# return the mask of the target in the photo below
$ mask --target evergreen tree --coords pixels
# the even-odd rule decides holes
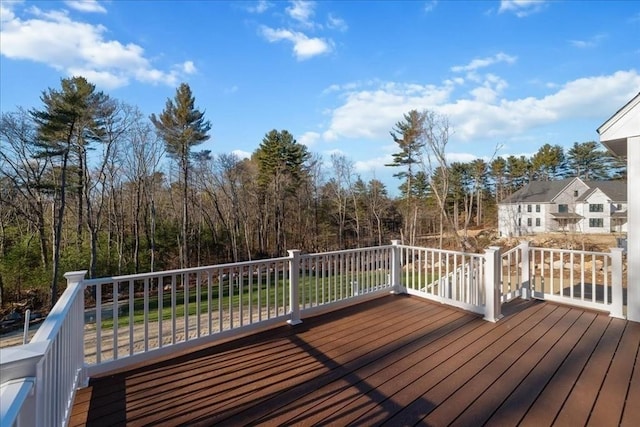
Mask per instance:
[[[208,133],[211,128],[210,122],[204,118],[204,113],[195,107],[195,99],[188,84],[182,83],[177,89],[174,99],[167,99],[165,110],[157,117],[153,113],[150,118],[155,127],[159,137],[165,142],[167,154],[177,162],[179,168],[182,194],[181,263],[183,268],[189,266],[188,232],[189,228],[188,204],[189,174],[191,166],[192,147],[204,142],[210,138]]]
[[[96,91],[95,86],[82,77],[74,77],[61,80],[61,90],[48,89],[42,93],[41,99],[44,105],[42,110],[33,109],[30,113],[37,127],[38,137],[35,143],[37,150],[37,156],[49,158],[53,166],[50,188],[53,192],[56,205],[53,224],[53,244],[51,294],[51,305],[55,303],[58,291],[57,286],[65,209],[67,205],[67,195],[69,184],[69,173],[72,169],[73,155],[78,153],[76,168],[80,182],[76,182],[79,197],[82,197],[84,169],[86,165],[86,149],[91,142],[100,139],[105,132],[104,123],[101,119],[103,106],[108,103],[110,98],[101,92]]]
[[[279,132],[274,129],[265,135],[261,144],[254,154],[254,158],[258,165],[258,183],[263,193],[263,200],[265,211],[263,215],[273,212],[275,231],[275,254],[280,255],[284,252],[286,244],[285,225],[285,208],[287,199],[299,188],[302,181],[306,177],[307,171],[304,163],[311,157],[306,146],[297,143],[292,134],[285,130]],[[267,236],[263,234],[261,241],[261,251],[267,251]],[[263,227],[264,234],[267,227]]]
[[[593,141],[581,143],[575,142],[571,148],[567,152],[568,165],[571,175],[588,180],[600,180],[608,178],[608,173],[610,156],[607,155],[605,151],[599,149],[599,144]]]
[[[548,181],[563,175],[566,163],[563,148],[558,145],[552,146],[549,144],[544,144],[532,158],[531,161],[531,166],[534,177],[538,180]]]
[[[404,115],[404,121],[397,122],[395,127],[390,133],[395,143],[398,144],[400,151],[393,154],[393,162],[385,166],[398,167],[406,168],[392,176],[405,180],[402,185],[405,195],[405,209],[404,228],[405,236],[409,237],[409,244],[413,244],[415,240],[415,222],[410,221],[414,207],[412,194],[416,167],[421,162],[421,154],[425,146],[424,134],[425,114],[412,109],[411,111]]]

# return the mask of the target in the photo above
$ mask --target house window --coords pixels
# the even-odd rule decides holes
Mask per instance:
[[[604,205],[602,204],[589,204],[589,212],[603,212],[604,210]]]
[[[532,212],[532,205],[528,204],[530,205],[527,205],[527,212]]]
[[[532,218],[527,218],[527,226],[530,226],[528,227],[532,226]]]
[[[518,205],[518,206],[517,210],[519,214],[521,211],[521,205]]]
[[[535,223],[536,227],[540,227],[541,225],[541,220],[540,218],[536,218]]]
[[[559,204],[558,207],[558,212],[561,213],[568,213],[568,205],[566,204]]]
[[[603,219],[604,218],[590,218],[589,221],[589,227],[592,228],[601,228],[604,226]]]
[[[578,197],[579,193],[579,192],[578,190],[574,190],[574,197]]]
[[[522,219],[520,218],[518,218],[518,226],[520,227],[522,224]]]
[[[539,213],[540,211],[540,205],[538,204],[536,204],[536,213]]]

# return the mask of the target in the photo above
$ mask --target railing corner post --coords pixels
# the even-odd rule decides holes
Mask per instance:
[[[501,283],[501,264],[500,247],[492,246],[485,250],[485,301],[484,320],[492,322],[496,322],[502,317],[501,310],[501,293],[499,288]]]
[[[402,287],[401,280],[401,273],[402,269],[401,260],[401,255],[400,240],[392,240],[391,243],[392,247],[391,260],[391,281],[392,289],[391,293],[398,294],[404,293],[407,291]]]
[[[611,256],[611,285],[612,289],[611,294],[611,302],[610,317],[624,318],[623,305],[623,248],[610,248]]]
[[[77,271],[69,272],[65,273],[64,276],[67,281],[67,286],[76,285],[80,283],[85,278],[87,271],[88,270],[80,270],[82,271]]]
[[[296,325],[302,323],[300,316],[299,286],[300,268],[300,250],[288,250],[290,260],[289,265],[289,287],[290,309],[290,319],[286,322],[291,325]]]
[[[521,254],[521,282],[521,299],[530,299],[532,295],[531,288],[531,277],[530,254],[529,240],[522,240],[519,246]]]

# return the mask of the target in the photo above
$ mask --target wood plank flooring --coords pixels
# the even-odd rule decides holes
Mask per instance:
[[[591,311],[537,301],[515,301],[504,306],[505,317],[494,324],[468,313],[414,297],[390,295],[324,315],[304,319],[303,323],[294,327],[287,325],[176,357],[92,379],[88,387],[77,391],[70,426],[161,425],[381,425],[480,426],[551,425],[640,426],[640,325]]]

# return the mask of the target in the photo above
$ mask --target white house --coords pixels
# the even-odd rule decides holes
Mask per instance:
[[[576,177],[555,181],[533,181],[498,204],[498,222],[500,236],[519,236],[544,232],[564,231],[586,233],[596,233],[627,232],[627,196],[626,181],[587,181]]]
[[[602,144],[615,154],[627,158],[627,184],[628,194],[632,194],[633,189],[640,189],[640,93],[633,98],[597,129]],[[628,286],[627,318],[640,323],[640,197],[630,197],[627,206],[627,220],[628,224],[627,239],[627,278]]]

